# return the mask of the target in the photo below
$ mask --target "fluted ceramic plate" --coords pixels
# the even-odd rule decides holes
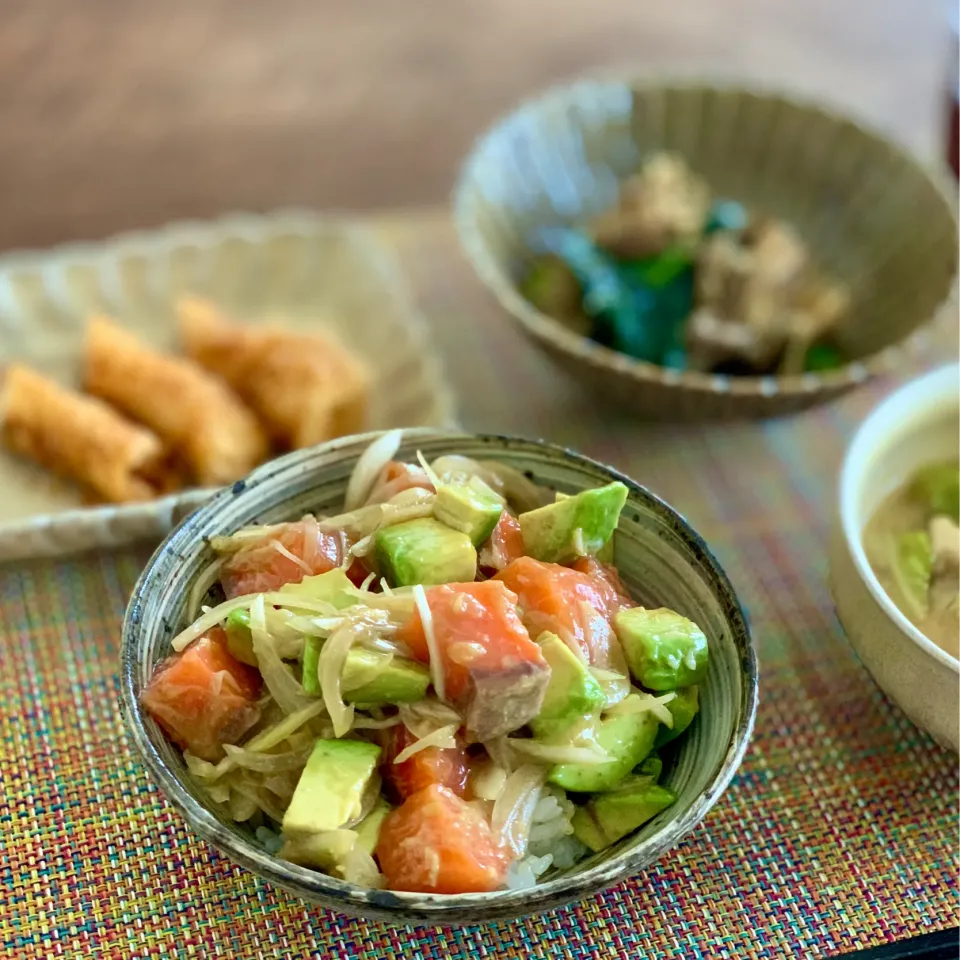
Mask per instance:
[[[305,212],[287,212],[267,216],[235,215],[212,222],[173,224],[156,231],[122,235],[101,243],[67,245],[44,252],[15,253],[0,257],[0,362],[21,361],[70,386],[78,382],[85,319],[94,311],[104,311],[157,348],[176,350],[173,310],[177,297],[187,291],[207,296],[247,323],[275,319],[298,331],[330,329],[369,364],[374,375],[369,425],[372,430],[403,426],[450,426],[454,421],[452,397],[393,259],[364,229],[352,223]],[[191,490],[145,504],[87,507],[78,488],[0,449],[0,561],[113,546],[162,535],[212,493],[208,490]]]
[[[271,856],[246,828],[218,817],[187,773],[182,757],[140,707],[139,694],[156,664],[170,652],[170,642],[182,625],[191,584],[211,559],[208,537],[231,533],[255,521],[271,523],[312,513],[332,513],[341,510],[347,482],[357,459],[373,437],[352,437],[288,455],[255,471],[244,484],[222,492],[178,527],[153,556],[134,589],[123,626],[121,646],[121,694],[124,715],[133,739],[150,773],[193,830],[239,864],[305,899],[348,914],[392,922],[455,925],[533,913],[578,900],[634,874],[661,857],[696,826],[721,795],[742,760],[752,730],[757,698],[757,661],[745,618],[732,586],[705,543],[679,514],[644,488],[612,469],[564,449],[532,440],[419,430],[406,432],[399,456],[409,461],[420,449],[429,460],[445,453],[496,459],[520,470],[547,489],[572,493],[620,479],[630,491],[616,534],[616,567],[634,598],[648,606],[668,605],[691,618],[703,628],[710,645],[709,675],[701,689],[701,711],[688,732],[664,753],[664,782],[679,795],[677,801],[640,830],[607,849],[527,890],[451,896],[391,892],[362,888]]]

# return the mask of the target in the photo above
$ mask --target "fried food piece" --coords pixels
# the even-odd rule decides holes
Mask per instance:
[[[197,480],[203,485],[222,485],[242,477],[267,456],[267,440],[255,417],[225,385],[189,360],[166,356],[149,348],[105,317],[97,316],[89,321],[84,345],[83,380],[85,389],[153,429],[167,444],[181,455]]]
[[[127,420],[102,401],[64,388],[24,366],[12,365],[6,372],[0,397],[1,436],[4,444],[14,452],[84,486],[102,499],[113,502],[141,501],[154,498],[176,487],[176,478],[169,469],[163,444],[154,433]]]
[[[806,247],[790,227],[775,220],[761,220],[741,232],[720,231],[704,241],[697,262],[696,292],[699,309],[691,316],[686,333],[692,368],[704,370],[732,360],[744,362],[757,371],[767,370],[776,360],[780,375],[801,374],[809,348],[829,334],[838,324],[850,305],[846,288],[818,277],[813,270]]]
[[[277,445],[297,449],[352,433],[361,432],[365,425],[369,390],[369,375],[363,364],[330,336],[298,334],[275,327],[252,328],[231,322],[211,303],[195,298],[185,298],[178,303],[179,329],[186,353],[202,366],[222,377],[256,412]]]
[[[647,257],[661,252],[669,246],[678,243],[694,245],[702,230],[708,213],[710,198],[708,186],[687,167],[682,158],[668,153],[659,153],[650,158],[638,173],[622,183],[619,207],[596,218],[592,227],[596,244],[616,256],[630,259]]]

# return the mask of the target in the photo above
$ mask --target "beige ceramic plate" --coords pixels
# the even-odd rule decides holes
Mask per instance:
[[[303,211],[264,216],[235,215],[214,222],[174,224],[153,232],[124,235],[102,243],[64,246],[44,252],[0,256],[0,361],[23,361],[67,384],[77,384],[84,320],[92,311],[105,310],[147,341],[161,348],[175,349],[172,305],[179,294],[190,291],[211,297],[238,317],[254,323],[277,317],[295,329],[331,328],[373,368],[375,382],[369,421],[371,430],[400,426],[450,426],[454,420],[451,395],[394,263],[363,228]],[[0,561],[107,547],[165,534],[180,518],[209,496],[209,491],[190,491],[147,504],[87,508],[76,488],[0,450]]]

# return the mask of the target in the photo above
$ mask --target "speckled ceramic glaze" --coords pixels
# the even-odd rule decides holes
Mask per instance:
[[[290,455],[259,469],[246,480],[223,492],[182,523],[154,554],[134,590],[122,629],[122,706],[131,735],[152,776],[195,831],[236,862],[304,898],[345,913],[393,922],[452,925],[518,916],[568,903],[611,885],[663,856],[704,817],[732,778],[747,747],[757,704],[757,663],[745,618],[731,585],[704,542],[675,511],[636,483],[608,468],[569,451],[538,442],[513,438],[407,430],[399,456],[411,460],[419,448],[428,459],[451,453],[498,459],[526,472],[537,484],[571,493],[619,479],[631,489],[617,532],[617,565],[628,588],[643,604],[672,606],[698,622],[709,638],[711,653],[709,675],[702,689],[700,715],[668,759],[664,779],[678,795],[678,801],[637,833],[530,890],[447,896],[378,891],[358,887],[270,856],[245,828],[222,820],[208,808],[200,788],[190,781],[180,754],[139,707],[139,694],[156,663],[169,653],[169,642],[181,626],[190,583],[211,557],[205,538],[232,532],[255,521],[271,523],[305,514],[338,512],[353,465],[374,435],[349,438]]]
[[[917,725],[929,732],[938,742],[956,752],[960,743],[960,663],[922,634],[893,603],[873,573],[862,544],[862,532],[877,508],[891,493],[908,482],[921,466],[960,456],[958,425],[960,418],[960,367],[952,365],[923,376],[894,393],[872,412],[859,429],[846,454],[839,483],[839,505],[830,554],[830,586],[840,620],[851,644],[877,683]]]
[[[523,330],[569,373],[615,401],[620,408],[654,418],[698,420],[784,414],[827,400],[898,363],[904,349],[922,344],[923,328],[955,290],[957,254],[956,188],[943,170],[926,170],[895,143],[824,106],[760,88],[696,81],[674,82],[642,77],[588,79],[553,89],[524,103],[484,133],[465,162],[455,194],[456,224],[465,253],[479,276]],[[517,287],[538,250],[538,232],[545,227],[583,222],[617,203],[619,182],[638,169],[644,157],[659,149],[679,153],[719,196],[738,200],[757,211],[786,219],[798,229],[823,267],[850,287],[853,308],[837,334],[842,350],[855,361],[838,370],[785,377],[735,377],[664,369],[609,350],[535,309]],[[956,324],[956,313],[945,310],[944,323]]]

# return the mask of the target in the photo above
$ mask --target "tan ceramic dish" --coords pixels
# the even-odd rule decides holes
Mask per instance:
[[[899,362],[902,349],[922,342],[920,332],[954,291],[957,254],[955,187],[938,174],[927,172],[899,146],[822,106],[766,91],[696,82],[676,83],[596,79],[556,88],[520,106],[481,137],[464,166],[455,195],[455,214],[462,245],[477,274],[521,327],[567,371],[630,410],[652,418],[701,419],[784,414],[829,399]],[[732,377],[670,371],[632,359],[596,344],[536,310],[516,289],[533,255],[530,244],[538,228],[581,221],[615,204],[619,181],[636,170],[645,154],[662,148],[680,153],[710,184],[716,194],[787,219],[799,229],[826,269],[850,285],[854,307],[840,334],[841,347],[857,361],[835,372],[789,377]]]
[[[45,251],[9,254],[0,259],[0,363],[20,360],[63,382],[73,385],[78,379],[84,322],[90,312],[105,310],[157,348],[174,348],[173,304],[180,293],[191,291],[210,297],[250,323],[278,317],[293,329],[329,328],[369,363],[375,375],[369,427],[383,429],[399,426],[450,426],[454,418],[452,397],[399,272],[390,257],[365,230],[349,222],[295,210],[266,216],[234,215],[213,222],[173,224],[155,231],[123,235],[102,243],[76,244]],[[116,546],[140,539],[161,537],[212,492],[193,490],[145,504],[89,508],[73,486],[0,450],[0,561]]]
[[[866,524],[883,499],[906,482],[924,464],[960,456],[958,424],[960,417],[960,367],[952,365],[930,373],[898,390],[874,410],[859,428],[845,457],[840,476],[838,517],[833,534],[830,561],[830,584],[839,619],[859,657],[879,685],[916,725],[928,731],[939,743],[957,752],[960,741],[960,662],[930,641],[906,618],[885,593],[868,563],[860,537]]]

